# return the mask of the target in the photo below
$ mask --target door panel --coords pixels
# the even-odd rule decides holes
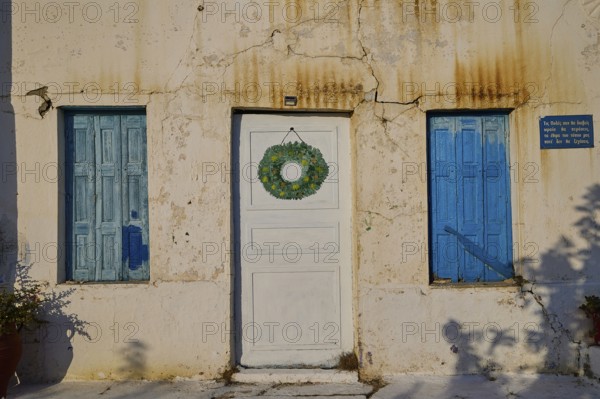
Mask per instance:
[[[266,210],[281,210],[338,209],[337,165],[339,164],[337,155],[338,131],[315,126],[304,121],[295,126],[288,126],[287,130],[276,130],[266,127],[262,128],[258,127],[249,132],[249,139],[247,143],[249,147],[249,162],[245,164],[244,176],[256,180],[256,170],[255,166],[259,164],[265,152],[269,147],[279,144],[291,127],[295,127],[296,131],[300,132],[302,139],[308,144],[320,149],[324,158],[330,166],[330,176],[317,193],[298,201],[281,200],[272,196],[265,190],[260,182],[249,185],[249,192],[246,201],[247,209]],[[294,141],[294,137],[285,142]]]
[[[237,261],[238,277],[238,360],[241,365],[250,367],[291,366],[333,367],[343,352],[351,351],[353,346],[351,302],[351,194],[349,176],[350,167],[348,119],[342,117],[264,115],[247,114],[238,117],[239,135],[239,211],[236,222],[239,241]],[[292,126],[306,143],[320,150],[329,167],[329,176],[316,193],[298,200],[286,200],[273,197],[257,178],[258,165],[268,147],[280,144]],[[295,136],[284,142],[298,140]]]

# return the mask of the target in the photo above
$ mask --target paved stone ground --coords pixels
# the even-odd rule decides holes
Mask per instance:
[[[428,399],[515,399],[519,398],[530,399],[600,399],[600,381],[584,378],[564,376],[541,375],[543,376],[507,374],[508,375],[499,375],[492,379],[482,376],[456,376],[452,377],[434,376],[405,376],[389,378],[388,384],[375,393],[371,398],[380,399],[407,399],[411,398]]]
[[[258,398],[273,399],[278,398],[309,397],[313,399],[363,399],[374,390],[370,385],[358,383],[332,384],[228,384],[213,382],[177,381],[169,382],[148,382],[138,381],[136,382],[65,382],[50,386],[44,385],[20,386],[10,391],[8,398],[37,399],[72,399],[99,398],[106,399],[139,398],[181,399],[187,398],[225,399],[240,398],[249,399]]]
[[[98,382],[64,382],[53,385],[23,385],[10,389],[8,399],[78,399],[97,398],[101,399],[150,398],[173,399],[184,398],[229,399],[238,398],[249,399],[256,398],[273,399],[277,398],[290,399],[294,397],[317,399],[340,399],[344,398],[363,399],[369,397],[373,399],[506,399],[526,398],[531,399],[600,399],[600,382],[592,379],[563,376],[547,376],[500,375],[492,380],[483,376],[457,376],[453,377],[435,376],[407,375],[388,378],[387,385],[374,392],[370,385],[360,383],[312,384],[279,384],[267,383],[245,384],[227,384],[219,382],[180,380],[165,382],[147,382],[143,381],[127,382],[104,381]]]

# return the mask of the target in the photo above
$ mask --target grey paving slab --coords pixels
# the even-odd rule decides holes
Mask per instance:
[[[299,398],[308,399],[306,398],[315,399],[366,399],[366,395],[345,395],[323,396],[301,396],[303,395],[295,396],[270,396],[264,395],[266,396],[259,396],[252,398],[244,398],[247,399],[282,399]]]
[[[596,399],[600,398],[600,383],[589,379],[564,376],[546,376],[499,375],[492,380],[484,376],[404,376],[387,379],[388,384],[373,395],[371,399],[407,399],[417,398],[440,399],[513,399],[517,398],[538,399]]]
[[[353,396],[360,395],[364,396],[369,394],[373,391],[373,387],[369,385],[360,383],[340,384],[312,384],[290,385],[288,384],[276,386],[268,390],[264,394],[264,396],[278,396],[282,397],[299,396],[325,396],[329,397],[336,396]]]
[[[374,394],[372,398],[377,399],[396,399],[421,398],[438,399],[445,398],[460,399],[475,398],[479,399],[483,398],[490,399],[505,399],[507,395],[496,395],[498,385],[484,377],[480,376],[441,377],[435,376],[407,376],[403,377],[394,378],[394,380]]]
[[[220,399],[243,398],[245,399],[263,395],[267,391],[273,387],[269,384],[231,384],[213,390],[211,398],[216,399]]]
[[[21,385],[9,391],[8,399],[16,398],[29,399],[52,399],[56,398],[67,399],[99,398],[106,399],[147,398],[180,399],[193,397],[211,399],[214,393],[218,391],[222,384],[217,385],[213,383],[180,381],[182,382],[157,382],[129,381],[127,382],[65,382],[54,385]]]

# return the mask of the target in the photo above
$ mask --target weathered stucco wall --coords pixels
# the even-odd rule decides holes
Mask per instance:
[[[57,316],[57,336],[30,335],[23,371],[39,379],[192,376],[215,378],[230,366],[232,317],[231,210],[231,109],[351,111],[354,206],[355,341],[363,378],[406,372],[558,371],[567,373],[580,370],[579,349],[586,340],[586,321],[577,309],[584,295],[599,291],[598,202],[600,198],[599,140],[593,149],[539,151],[538,118],[547,115],[597,114],[600,107],[600,22],[596,0],[470,2],[443,0],[384,1],[206,2],[171,1],[167,2],[101,0],[72,6],[58,2],[16,2],[3,13],[12,24],[12,66],[3,83],[2,101],[14,107],[14,159],[3,164],[3,183],[16,182],[18,218],[10,210],[11,196],[2,196],[1,220],[14,220],[18,227],[18,260],[32,266],[32,277],[49,282],[51,291],[68,293],[69,304],[62,310],[92,324],[89,337],[76,336],[71,343]],[[151,282],[147,284],[64,285],[63,233],[64,165],[61,106],[145,106],[147,114]],[[529,282],[522,287],[431,287],[428,281],[426,111],[510,109],[511,177],[515,269]],[[38,113],[41,98],[24,94],[46,84],[54,107],[42,119]],[[285,95],[299,96],[297,108],[283,106]],[[8,260],[2,272],[8,281]]]

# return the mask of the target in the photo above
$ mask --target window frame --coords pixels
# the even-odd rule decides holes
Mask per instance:
[[[516,275],[515,263],[513,259],[513,239],[514,233],[512,219],[513,215],[512,208],[514,191],[510,180],[511,166],[510,162],[511,154],[511,141],[510,137],[511,128],[509,114],[511,110],[494,110],[490,111],[439,111],[427,113],[426,134],[427,172],[428,212],[428,244],[430,249],[428,265],[429,269],[430,284],[439,285],[493,285],[504,284]],[[434,236],[438,230],[434,226],[434,194],[432,174],[436,168],[432,168],[433,157],[432,144],[434,131],[432,121],[437,117],[458,119],[464,117],[478,118],[481,128],[481,151],[483,155],[486,151],[484,117],[499,117],[503,119],[504,135],[504,169],[500,171],[500,176],[504,180],[506,207],[505,229],[506,247],[504,251],[506,263],[504,271],[508,272],[504,279],[497,278],[493,279],[473,280],[457,279],[453,277],[436,276],[436,261],[434,251],[438,250]],[[493,259],[487,255],[488,250],[482,255],[480,251],[474,250],[481,246],[471,242],[472,246],[468,251],[464,245],[462,252],[471,255],[483,264],[485,260]],[[485,187],[487,164],[482,160],[482,172],[478,176],[481,186]],[[484,213],[487,205],[486,199],[482,198],[482,210]],[[460,194],[457,194],[454,198],[458,204]],[[458,145],[455,140],[454,151]],[[487,223],[484,215],[482,222]],[[485,188],[483,188],[483,194],[485,198]],[[490,265],[482,265],[483,269]],[[456,127],[454,134],[458,134]],[[457,243],[457,248],[462,245]],[[484,234],[484,244],[486,239]]]
[[[63,219],[65,224],[64,237],[66,244],[65,280],[69,282],[88,283],[141,283],[150,281],[150,227],[148,199],[148,158],[147,135],[147,115],[144,107],[99,107],[69,108],[63,109],[61,151],[65,164],[64,190],[65,194]],[[107,135],[116,139],[114,146],[114,154],[118,154],[119,158],[113,161],[115,172],[113,184],[116,189],[111,198],[119,200],[114,210],[118,214],[121,207],[121,218],[116,220],[115,233],[114,250],[114,255],[109,265],[114,265],[114,277],[102,277],[104,265],[100,263],[104,261],[99,250],[103,250],[105,226],[100,226],[105,220],[90,225],[94,232],[87,231],[89,235],[94,237],[93,246],[87,243],[85,247],[86,260],[95,266],[87,270],[87,277],[79,269],[75,259],[79,255],[78,248],[74,233],[79,227],[74,225],[76,200],[74,183],[77,151],[74,146],[76,131],[70,132],[77,117],[93,121],[94,131],[92,137],[86,132],[86,140],[93,139],[93,161],[88,161],[89,165],[86,185],[95,187],[91,194],[86,191],[86,196],[93,195],[95,200],[92,206],[87,208],[89,213],[96,217],[100,214],[104,198],[97,187],[104,184],[102,172],[106,167],[104,161],[99,161],[99,152],[107,152],[103,142],[98,146],[105,137],[102,130],[98,131],[100,120],[114,120],[114,131]],[[126,216],[124,209],[133,207],[129,202],[129,189],[132,177],[137,178],[137,187],[135,191],[139,198],[135,207],[139,213],[134,219],[128,209]],[[130,140],[138,140],[133,144],[139,144],[136,153],[139,158],[138,165],[133,165],[129,159],[132,145]],[[135,243],[131,243],[131,232],[137,233]],[[103,240],[98,240],[98,230],[103,230],[100,236]],[[132,229],[137,225],[137,230]],[[123,187],[127,189],[119,191]],[[132,258],[135,262],[132,266]]]

